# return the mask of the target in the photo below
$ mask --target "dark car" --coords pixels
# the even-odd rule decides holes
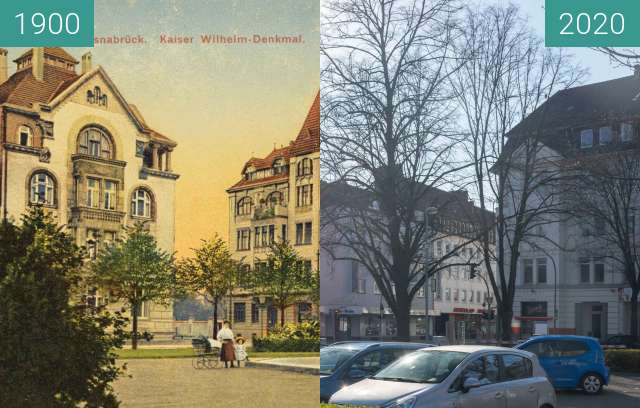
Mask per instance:
[[[608,338],[600,344],[606,349],[611,349],[609,348],[618,349],[640,349],[640,338],[629,335],[616,335]]]
[[[321,402],[327,402],[333,394],[342,388],[369,377],[404,355],[423,348],[433,346],[428,344],[395,342],[340,342],[321,349],[320,354],[320,396]]]

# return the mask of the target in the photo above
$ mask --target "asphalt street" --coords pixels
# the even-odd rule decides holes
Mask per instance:
[[[558,395],[559,408],[640,408],[640,373],[633,375],[613,375],[611,379],[611,383],[600,395],[594,396],[589,396],[577,391],[562,391]]]

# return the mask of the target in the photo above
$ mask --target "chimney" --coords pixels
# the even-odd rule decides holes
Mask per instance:
[[[39,81],[44,81],[44,47],[37,47],[33,48],[32,59],[32,70],[34,78]]]
[[[89,72],[93,69],[92,62],[92,56],[91,52],[86,52],[82,57],[82,75],[83,75]]]
[[[8,78],[8,67],[7,58],[8,52],[5,48],[0,48],[0,84],[5,83]]]

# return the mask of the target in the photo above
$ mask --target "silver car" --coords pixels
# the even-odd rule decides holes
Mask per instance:
[[[442,346],[417,351],[403,357],[379,372],[374,376],[342,389],[332,396],[330,402],[338,405],[361,406],[390,408],[557,408],[555,391],[534,354],[520,350],[508,348],[481,346]]]

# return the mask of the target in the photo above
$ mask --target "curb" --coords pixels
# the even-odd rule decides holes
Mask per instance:
[[[249,361],[245,363],[245,367],[254,368],[261,368],[277,370],[281,371],[312,375],[319,375],[320,368],[289,365],[274,363]]]

